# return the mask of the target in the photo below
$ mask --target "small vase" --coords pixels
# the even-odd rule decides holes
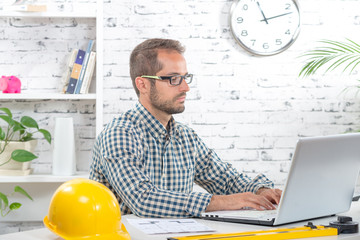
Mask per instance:
[[[53,175],[74,175],[76,168],[75,143],[74,135],[73,118],[70,117],[66,118],[56,118],[54,135],[54,139],[53,160],[52,171]]]

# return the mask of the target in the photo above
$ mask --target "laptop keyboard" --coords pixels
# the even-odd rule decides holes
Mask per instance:
[[[227,211],[221,211],[209,213],[205,214],[208,216],[212,216],[211,215],[219,217],[234,218],[240,218],[259,219],[272,219],[276,217],[277,212],[276,208],[275,210],[265,210],[261,211],[257,210],[247,210]]]
[[[271,219],[276,217],[277,211],[278,210],[265,210],[261,211],[255,210],[245,210],[243,211],[236,211],[238,217],[239,216],[252,218],[261,219]]]

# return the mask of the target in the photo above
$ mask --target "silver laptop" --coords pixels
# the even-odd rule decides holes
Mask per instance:
[[[312,137],[300,138],[297,143],[286,182],[279,205],[275,211],[238,210],[234,211],[224,211],[206,212],[202,214],[202,218],[212,220],[254,224],[273,226],[274,225],[279,225],[316,218],[328,216],[348,211],[350,207],[359,173],[360,167],[360,133],[351,133],[346,134],[318,137]]]

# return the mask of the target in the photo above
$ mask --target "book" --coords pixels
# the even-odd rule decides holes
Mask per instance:
[[[78,49],[72,49],[72,50],[68,59],[66,66],[65,74],[63,75],[62,82],[62,86],[61,93],[66,93],[67,88],[69,83],[70,76],[73,68],[74,62],[75,62],[78,51]]]
[[[79,78],[83,62],[84,61],[85,51],[79,49],[77,55],[76,59],[74,63],[72,71],[70,77],[68,86],[66,92],[67,93],[73,94],[75,90],[76,85]]]
[[[47,5],[43,5],[25,4],[12,4],[14,5],[3,6],[3,10],[6,11],[15,11],[32,12],[46,12],[47,10]]]
[[[90,40],[88,44],[84,59],[84,62],[83,62],[80,74],[79,79],[77,82],[77,84],[74,93],[79,95],[80,91],[84,76],[86,70],[89,57],[90,54],[93,47],[94,41],[92,40]]]
[[[80,94],[85,94],[89,92],[89,89],[93,75],[95,67],[96,57],[96,52],[91,52],[90,55],[87,66],[84,76],[83,82],[80,90]]]

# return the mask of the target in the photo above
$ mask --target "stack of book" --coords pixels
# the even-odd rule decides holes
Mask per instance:
[[[92,51],[94,40],[90,40],[86,51],[79,49],[73,49],[70,58],[69,57],[67,72],[65,76],[65,83],[63,89],[63,93],[74,94],[84,94],[88,93],[95,67],[96,56],[96,52]]]

